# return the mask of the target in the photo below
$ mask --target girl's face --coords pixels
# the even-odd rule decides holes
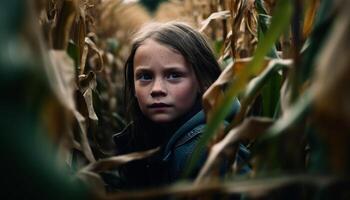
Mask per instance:
[[[147,39],[135,52],[134,61],[134,71],[135,95],[138,101],[139,106],[143,114],[152,121],[158,123],[164,123],[171,122],[180,117],[191,109],[195,102],[199,89],[198,83],[194,72],[191,66],[188,65],[185,59],[181,54],[170,48],[151,39]]]

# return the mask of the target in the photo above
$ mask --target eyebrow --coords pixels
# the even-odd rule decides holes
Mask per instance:
[[[144,66],[136,66],[135,69],[135,71],[140,70],[150,70],[150,67]]]
[[[168,66],[170,67],[165,67],[165,70],[168,71],[179,71],[177,70],[184,71],[184,70],[187,71],[188,70],[186,66],[186,69],[182,68],[183,67],[180,68],[176,66]]]
[[[166,69],[164,70],[180,70],[178,69],[183,67],[182,66],[174,65],[169,65],[167,66],[162,66]],[[136,67],[135,71],[138,70],[151,70],[151,67],[145,66],[136,66],[135,69]],[[187,69],[187,66],[184,67]]]

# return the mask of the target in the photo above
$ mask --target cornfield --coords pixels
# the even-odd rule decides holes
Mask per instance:
[[[350,56],[345,52],[350,52],[350,1],[344,0],[275,1],[271,0],[183,0],[163,1],[153,13],[138,1],[106,0],[44,0],[30,1],[12,0],[2,2],[0,9],[0,46],[1,86],[3,93],[1,100],[1,139],[2,195],[7,199],[137,199],[169,198],[220,199],[350,199],[350,181],[349,177],[350,159],[350,90],[346,83],[350,80]],[[223,71],[220,77],[206,92],[202,99],[208,122],[207,128],[186,168],[186,172],[190,173],[201,149],[208,147],[210,154],[195,180],[183,180],[169,186],[134,191],[108,190],[100,174],[113,177],[119,167],[129,162],[149,157],[155,150],[116,156],[111,136],[126,127],[122,92],[124,63],[129,51],[132,33],[151,20],[163,21],[176,20],[186,21],[207,36]],[[248,174],[239,175],[240,165],[235,162],[236,149],[240,143],[246,144],[251,152],[248,164],[253,168]],[[235,97],[241,101],[240,111],[226,129],[221,126]],[[223,179],[219,173],[221,164],[228,161],[230,166]]]

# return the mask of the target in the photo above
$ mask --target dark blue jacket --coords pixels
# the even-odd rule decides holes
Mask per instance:
[[[145,160],[132,162],[123,167],[121,171],[121,175],[124,176],[126,182],[122,185],[133,188],[149,186],[153,186],[172,183],[179,179],[203,132],[206,125],[205,115],[202,109],[201,111],[197,113],[181,126],[170,138],[159,154]],[[249,154],[248,150],[241,144],[236,158],[238,162],[242,162],[248,158]],[[114,140],[117,145],[118,146],[127,144],[121,136],[125,137],[128,134],[124,133],[129,129],[127,129],[120,133],[114,136]],[[235,100],[232,106],[230,114],[226,119],[231,120],[238,111],[240,107],[238,100]],[[204,163],[207,152],[201,152],[201,158],[196,167],[195,175]],[[248,171],[249,167],[245,167],[244,170]]]
[[[168,162],[169,170],[169,177],[171,181],[175,181],[182,175],[183,171],[199,140],[206,126],[206,121],[204,112],[202,110],[195,115],[178,129],[170,139],[165,148],[163,153],[162,162]],[[249,158],[249,152],[244,145],[240,145],[236,158],[239,163],[242,163]],[[231,111],[229,115],[226,119],[226,124],[233,118],[238,111],[240,107],[238,100],[235,100],[232,106]],[[208,152],[202,152],[200,158],[196,168],[196,174],[200,168],[204,163],[207,153]],[[245,166],[240,173],[244,173],[250,170],[248,166]]]

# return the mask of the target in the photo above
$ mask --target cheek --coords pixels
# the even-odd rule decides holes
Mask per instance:
[[[198,94],[198,89],[197,84],[190,82],[189,83],[184,85],[180,87],[175,88],[173,91],[174,91],[173,95],[176,99],[176,100],[181,106],[182,107],[191,107],[193,104]]]
[[[175,98],[176,98],[180,100],[188,101],[192,95],[193,92],[195,92],[193,88],[189,87],[179,87],[174,90],[174,94]]]
[[[139,88],[136,86],[135,89],[135,96],[138,102],[140,107],[144,106],[142,105],[145,104],[147,92],[145,89]]]

